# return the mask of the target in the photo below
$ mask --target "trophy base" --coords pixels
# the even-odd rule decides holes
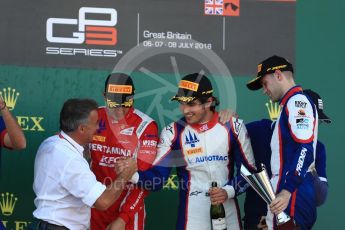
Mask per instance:
[[[278,225],[277,228],[279,230],[300,230],[300,229],[295,223],[293,219],[290,219],[289,221],[283,224]]]
[[[281,225],[286,223],[290,221],[292,219],[284,212],[282,212],[275,216],[276,218],[277,225]]]

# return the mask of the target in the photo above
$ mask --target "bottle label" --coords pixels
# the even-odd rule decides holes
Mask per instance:
[[[212,219],[212,229],[215,230],[223,230],[227,228],[226,223],[226,222],[225,218],[219,218],[217,219]]]

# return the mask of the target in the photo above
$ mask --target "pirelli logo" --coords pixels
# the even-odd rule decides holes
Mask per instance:
[[[198,147],[198,148],[189,149],[186,151],[187,155],[189,155],[198,154],[203,152],[202,147]]]
[[[105,142],[106,138],[107,137],[96,135],[93,136],[93,141],[96,141]]]
[[[130,85],[119,85],[109,84],[108,87],[108,93],[112,93],[125,94],[132,94],[132,86]]]
[[[194,82],[183,80],[181,80],[179,84],[179,88],[181,88],[197,92],[199,84]]]

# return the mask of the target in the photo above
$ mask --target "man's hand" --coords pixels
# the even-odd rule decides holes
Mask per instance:
[[[266,223],[266,216],[261,216],[261,218],[259,224],[257,226],[258,229],[267,230],[268,228],[267,224]]]
[[[229,121],[230,121],[231,117],[236,117],[237,119],[238,115],[235,112],[229,109],[225,109],[227,110],[222,110],[218,113],[219,117],[219,121],[224,124]]]
[[[126,224],[123,220],[122,218],[118,218],[109,225],[108,226],[106,230],[125,230],[125,226]]]
[[[290,192],[286,190],[282,190],[279,194],[277,194],[276,198],[271,202],[270,207],[271,212],[276,215],[282,212],[287,208],[291,195],[291,193]]]
[[[115,171],[117,175],[121,174],[125,169],[128,165],[128,161],[125,160],[129,158],[123,157],[120,158],[118,158],[115,163],[114,171]]]
[[[222,188],[214,187],[216,188],[210,188],[209,192],[210,196],[211,203],[214,205],[218,204],[223,203],[228,199],[228,195],[226,191]]]
[[[22,149],[26,148],[26,140],[23,132],[22,129],[17,122],[17,120],[13,116],[7,107],[6,104],[1,95],[0,96],[0,114],[5,124],[6,130],[7,132],[4,137],[3,142],[4,140],[4,145],[8,147],[8,148],[17,149]]]
[[[0,96],[0,110],[3,110],[6,106],[6,104],[1,95]]]
[[[119,159],[115,164],[115,171],[118,175],[120,177],[127,181],[128,181],[137,170],[137,164],[136,159],[132,158],[128,158],[124,159]]]

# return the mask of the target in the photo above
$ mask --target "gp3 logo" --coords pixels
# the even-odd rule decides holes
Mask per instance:
[[[49,42],[54,43],[63,43],[80,44],[85,43],[89,45],[115,45],[117,42],[117,31],[114,27],[117,23],[117,12],[115,9],[107,8],[81,7],[79,10],[79,14],[78,19],[64,18],[49,18],[46,23],[46,37]],[[54,36],[54,28],[58,25],[78,25],[78,32],[73,32],[72,37],[64,37]],[[105,15],[109,17],[105,20],[91,19],[87,19],[87,16],[92,14]]]

